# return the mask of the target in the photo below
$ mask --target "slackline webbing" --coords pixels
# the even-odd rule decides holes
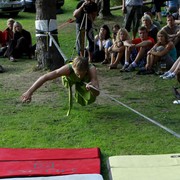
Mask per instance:
[[[120,101],[119,101],[111,96],[107,94],[106,94],[101,91],[102,94],[106,96],[112,100],[125,107],[137,114],[145,119],[161,128],[173,135],[178,138],[180,138],[180,134],[179,134],[163,125],[156,121],[146,116],[132,108],[125,104]],[[99,91],[98,89],[91,85],[92,88]]]
[[[101,94],[102,93],[106,96],[112,100],[125,107],[137,114],[145,119],[150,122],[163,129],[169,133],[173,135],[178,138],[180,138],[180,134],[179,134],[163,125],[156,121],[146,116],[132,108],[125,104],[121,102],[109,95],[104,93],[101,90]],[[48,34],[54,43],[56,47],[62,56],[63,56],[65,62],[67,59],[67,58],[61,50],[57,43],[53,37],[49,32]],[[94,87],[95,86],[90,85],[92,88],[98,91],[100,90]],[[68,113],[69,115],[69,110]]]

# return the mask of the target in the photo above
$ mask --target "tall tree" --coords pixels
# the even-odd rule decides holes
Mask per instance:
[[[58,45],[59,45],[58,38],[57,34],[58,35],[56,19],[56,0],[36,0],[36,49],[36,55],[38,63],[39,68],[44,69],[48,69],[52,70],[56,69],[60,67],[64,64],[64,60],[62,56],[59,52],[57,48],[54,44],[53,42],[51,45],[50,36],[47,34],[50,33],[55,40]]]

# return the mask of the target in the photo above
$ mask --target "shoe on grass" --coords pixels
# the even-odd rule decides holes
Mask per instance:
[[[12,62],[16,62],[15,58],[12,56],[10,56],[9,60]]]
[[[121,67],[120,72],[124,72],[127,67],[128,69],[129,64],[124,64],[122,68]]]
[[[167,74],[169,75],[163,77],[163,79],[171,79],[175,78],[175,74],[169,73],[171,74]]]
[[[162,78],[169,75],[170,74],[172,73],[169,71],[166,72],[158,77]]]
[[[134,68],[132,64],[130,64],[125,70],[125,72],[131,72],[135,70],[135,66]]]
[[[173,104],[180,104],[180,100],[175,100],[174,99]]]

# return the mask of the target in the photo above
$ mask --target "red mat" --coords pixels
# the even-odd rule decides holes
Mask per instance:
[[[72,149],[20,149],[4,148],[0,148],[0,178],[5,177],[29,176],[42,176],[57,175],[80,174],[100,174],[100,148],[94,148]]]

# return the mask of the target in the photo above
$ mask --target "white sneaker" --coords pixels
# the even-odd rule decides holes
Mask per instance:
[[[175,74],[170,73],[169,75],[163,77],[163,79],[171,79],[175,77]]]
[[[175,100],[174,99],[173,104],[180,104],[180,100]]]
[[[170,74],[172,72],[168,71],[163,74],[158,77],[162,78]]]

